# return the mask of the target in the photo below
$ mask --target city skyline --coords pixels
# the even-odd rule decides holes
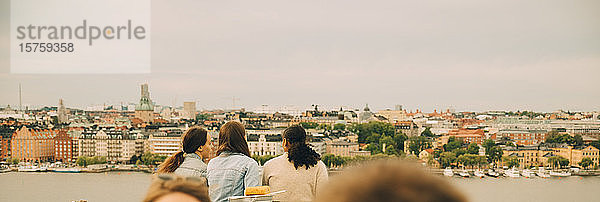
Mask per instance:
[[[596,111],[600,109],[600,93],[597,82],[600,71],[600,27],[598,21],[600,14],[594,10],[600,3],[580,0],[575,2],[551,1],[522,1],[494,2],[466,1],[462,3],[439,1],[430,3],[385,1],[373,4],[339,1],[324,3],[239,2],[235,6],[224,2],[152,2],[152,74],[102,75],[9,74],[6,43],[1,43],[0,84],[0,104],[18,105],[18,83],[23,84],[23,102],[33,105],[56,105],[58,99],[63,98],[67,107],[138,101],[138,84],[149,83],[155,102],[164,105],[179,104],[190,100],[199,102],[199,108],[229,108],[233,96],[240,99],[236,102],[249,108],[265,104],[320,105],[361,107],[368,102],[373,109],[391,108],[400,103],[406,108],[427,111],[453,106],[458,110],[519,110],[552,111],[560,109],[575,111]],[[7,27],[10,18],[1,18],[0,27]],[[1,39],[8,39],[8,30],[0,32]]]

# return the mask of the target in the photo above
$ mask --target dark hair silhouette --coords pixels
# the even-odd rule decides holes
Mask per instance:
[[[165,162],[161,164],[157,172],[160,173],[172,173],[183,163],[184,159],[184,153],[194,153],[197,149],[206,144],[207,140],[207,131],[200,127],[195,126],[188,129],[185,133],[182,138],[182,143],[183,151],[178,151],[177,153],[165,160]]]
[[[311,166],[315,166],[321,158],[320,155],[311,148],[306,143],[306,138],[307,136],[305,130],[299,125],[294,125],[289,127],[283,131],[283,136],[289,145],[288,154],[288,161],[292,162],[297,170],[300,166],[306,166],[307,170]]]
[[[226,151],[230,152],[241,153],[249,157],[250,157],[250,154],[247,142],[245,138],[246,135],[244,127],[241,123],[234,121],[230,121],[223,125],[220,130],[218,139],[219,141],[219,145],[217,151],[217,155],[219,155],[223,152]]]

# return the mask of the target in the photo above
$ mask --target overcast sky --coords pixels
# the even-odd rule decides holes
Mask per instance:
[[[7,48],[9,19],[3,10],[2,18],[0,78],[0,105],[18,105],[18,83],[23,85],[23,103],[30,105],[57,105],[59,98],[63,98],[67,107],[80,107],[106,103],[139,102],[139,84],[148,82],[152,100],[162,105],[182,105],[183,101],[197,101],[199,109],[228,108],[232,107],[232,97],[240,98],[236,102],[249,109],[263,104],[308,106],[315,104],[335,108],[342,106],[361,108],[366,102],[374,109],[392,108],[397,103],[409,108],[430,111],[454,106],[457,110],[522,110],[553,111],[558,109],[573,110],[600,110],[600,1],[590,0],[470,1],[348,1],[190,1],[152,1],[152,73],[127,75],[26,75],[9,73]],[[7,8],[7,0],[2,0],[2,10]]]

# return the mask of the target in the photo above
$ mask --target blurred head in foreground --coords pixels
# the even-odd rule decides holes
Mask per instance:
[[[208,193],[208,188],[205,179],[196,177],[189,177],[185,178],[175,175],[163,174],[156,176],[151,185],[143,202],[211,202]]]
[[[382,202],[392,201],[415,202],[461,202],[466,201],[465,197],[452,186],[442,178],[425,173],[425,171],[417,165],[396,161],[389,160],[369,163],[349,170],[332,178],[330,182],[318,197],[316,201],[325,202],[356,202],[363,201]]]

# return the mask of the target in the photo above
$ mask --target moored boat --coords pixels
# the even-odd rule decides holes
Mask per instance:
[[[534,176],[535,175],[534,172],[528,169],[525,169],[521,171],[521,175],[527,178],[530,178]]]
[[[491,169],[489,169],[487,173],[486,174],[486,175],[497,178],[498,176],[499,178],[500,174]]]
[[[80,173],[81,171],[81,169],[77,168],[57,168],[53,170],[54,172],[63,173]]]
[[[470,175],[467,171],[463,170],[462,170],[458,172],[458,175],[462,177],[466,178],[470,177]]]
[[[551,177],[550,175],[546,173],[545,169],[542,167],[540,167],[536,173],[536,175],[543,178],[547,178]]]
[[[445,176],[452,177],[454,174],[451,168],[446,168],[445,170],[444,168],[443,175]]]
[[[508,177],[515,178],[521,177],[520,176],[519,171],[517,170],[513,167],[512,169],[506,170],[504,171],[504,175]]]
[[[474,175],[479,178],[481,178],[485,177],[485,176],[484,172],[480,170],[476,170],[475,172],[474,170]]]
[[[550,171],[549,175],[555,177],[566,177],[571,176],[571,173],[569,172],[562,172],[554,171]]]
[[[30,166],[20,166],[19,168],[18,166],[18,171],[21,172],[46,172],[47,170],[47,168],[46,167]]]

